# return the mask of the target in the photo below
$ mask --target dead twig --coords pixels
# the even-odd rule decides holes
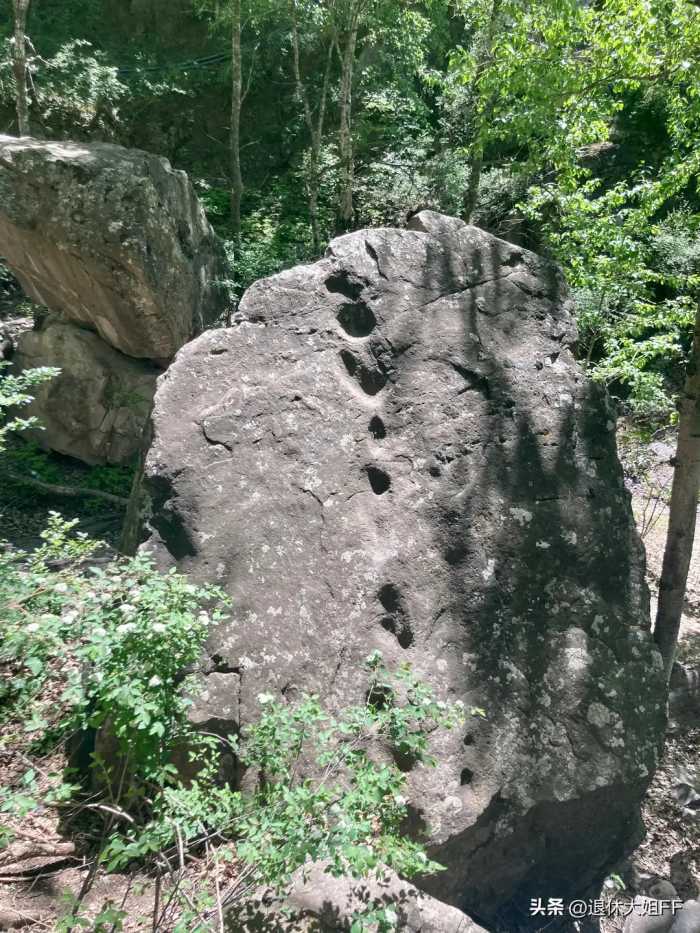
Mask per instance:
[[[98,498],[123,507],[128,505],[129,499],[99,490],[47,483],[29,476],[22,476],[6,469],[2,473],[13,482],[35,488],[47,493],[61,497],[80,498]]]

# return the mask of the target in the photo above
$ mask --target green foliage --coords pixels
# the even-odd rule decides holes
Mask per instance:
[[[427,859],[421,845],[403,837],[400,828],[406,816],[405,776],[395,765],[379,764],[370,758],[369,741],[383,740],[398,754],[410,754],[415,762],[433,763],[427,752],[426,730],[459,722],[463,710],[435,701],[428,689],[418,683],[406,666],[391,676],[378,655],[367,660],[370,677],[367,704],[349,708],[338,718],[330,716],[322,707],[318,697],[305,695],[291,708],[268,694],[260,694],[261,717],[239,740],[229,739],[244,766],[258,776],[257,787],[251,796],[212,783],[206,769],[188,786],[178,785],[166,788],[150,826],[112,839],[104,853],[110,867],[117,867],[169,845],[176,834],[189,846],[206,837],[214,825],[219,836],[233,840],[236,852],[254,881],[283,891],[293,873],[309,860],[328,859],[331,874],[363,877],[388,865],[407,877],[440,868]],[[399,700],[394,687],[402,689],[403,701]]]
[[[229,285],[238,298],[256,280],[314,258],[304,201],[301,176],[289,177],[272,181],[266,193],[248,199],[248,208],[242,222],[241,251],[236,254],[229,223],[230,192],[199,180],[197,187],[209,219],[224,240],[233,277]],[[324,213],[326,225],[330,226],[330,211]]]
[[[106,55],[86,40],[74,39],[64,44],[48,60],[34,56],[32,67],[35,105],[32,109],[32,119],[41,126],[52,127],[54,133],[68,132],[81,134],[87,130],[110,131],[115,128],[118,106],[128,93],[128,88],[118,77],[117,68],[109,62]],[[11,48],[9,38],[0,48],[0,104],[9,107],[14,96],[14,83],[11,64]]]
[[[25,371],[19,374],[9,374],[8,369],[8,364],[0,361],[0,452],[4,450],[7,432],[38,426],[35,417],[25,418],[17,416],[9,417],[11,409],[24,407],[31,403],[33,397],[27,391],[58,375],[60,370],[50,367],[41,367]]]
[[[68,891],[61,899],[63,903],[63,911],[56,921],[55,929],[56,933],[73,933],[81,929],[87,930],[91,933],[120,933],[124,928],[124,921],[128,919],[128,914],[125,910],[118,908],[109,900],[105,902],[93,916],[86,916],[82,909],[81,903],[77,897]]]
[[[5,264],[0,259],[0,295],[4,294],[10,294],[15,291],[17,284],[13,276]]]
[[[699,218],[686,209],[675,210],[656,223],[658,182],[644,179],[631,189],[621,183],[602,191],[599,181],[589,181],[569,194],[555,184],[534,190],[525,209],[530,216],[539,220],[554,252],[564,264],[578,301],[581,346],[594,377],[610,386],[638,416],[662,422],[674,414],[673,394],[680,387],[674,382],[686,358],[700,282]]]
[[[0,556],[0,614],[3,620],[3,641],[0,659],[13,673],[3,686],[5,697],[10,700],[9,715],[17,715],[18,705],[34,704],[31,731],[39,730],[57,710],[53,701],[44,710],[41,699],[49,680],[61,687],[63,726],[99,729],[108,721],[110,732],[117,739],[122,754],[138,762],[139,783],[147,785],[157,777],[168,758],[186,712],[186,703],[174,687],[182,670],[197,660],[213,616],[200,608],[203,602],[222,595],[218,591],[192,586],[180,574],[159,574],[145,557],[118,560],[104,567],[94,566],[87,572],[80,569],[100,546],[83,535],[69,534],[77,522],[66,522],[53,512],[41,546],[29,559],[8,550]],[[67,645],[71,650],[70,660],[66,658]]]
[[[543,230],[546,246],[562,264],[579,297],[582,350],[594,376],[603,381],[637,414],[662,421],[671,415],[689,337],[693,303],[697,300],[697,271],[677,270],[664,260],[682,240],[687,244],[697,240],[697,206],[688,207],[700,163],[700,86],[698,62],[700,23],[696,6],[684,0],[665,3],[613,0],[600,4],[582,4],[572,0],[542,0],[526,4],[518,0],[463,0],[460,6],[466,21],[469,40],[452,54],[450,71],[443,85],[448,114],[454,122],[461,113],[467,122],[465,150],[473,161],[480,154],[513,152],[523,173],[538,176],[530,195],[521,194],[523,212]],[[593,144],[614,144],[633,123],[630,112],[640,113],[644,105],[655,113],[654,148],[644,149],[636,139],[623,179],[596,177],[582,159]],[[678,255],[695,254],[695,245],[680,249]]]
[[[23,482],[24,478],[41,481],[46,484],[101,491],[126,499],[130,494],[136,465],[85,465],[43,449],[34,442],[14,437],[0,452],[0,479],[6,499],[10,497],[16,502],[30,506],[36,505],[37,497],[42,497],[42,491],[30,483]],[[103,513],[108,506],[103,499],[87,497],[81,504],[81,509],[86,513]],[[52,495],[47,492],[44,496],[50,500]],[[34,423],[33,428],[40,426]]]

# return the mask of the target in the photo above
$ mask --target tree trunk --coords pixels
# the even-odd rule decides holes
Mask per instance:
[[[473,142],[470,148],[469,159],[469,176],[463,204],[463,211],[465,219],[469,224],[472,220],[477,203],[481,176],[483,165],[483,144],[479,138]],[[478,131],[480,136],[480,127]]]
[[[662,655],[666,679],[669,679],[675,655],[686,589],[687,577],[693,549],[700,484],[700,303],[696,312],[693,342],[685,385],[680,406],[678,439],[672,488],[668,530],[659,590],[659,598],[654,637]]]
[[[301,77],[300,46],[294,1],[292,0],[290,7],[292,27],[292,45],[294,74],[297,95],[303,106],[305,121],[310,138],[310,149],[308,170],[306,174],[306,183],[313,252],[318,255],[321,250],[321,235],[318,217],[318,199],[320,184],[320,159],[333,53],[333,41],[329,42],[323,81],[315,121],[307,92]]]
[[[492,50],[501,8],[502,0],[493,0],[488,21],[478,43],[477,62],[471,90],[471,102],[472,138],[469,149],[469,179],[463,201],[463,213],[467,222],[471,221],[477,203],[483,164],[484,147],[482,133],[482,129],[491,118],[493,110],[493,100],[484,101],[481,97],[480,83],[484,74],[491,63]]]
[[[16,89],[16,108],[19,136],[30,136],[29,110],[27,78],[26,27],[30,0],[13,0],[14,10],[14,34],[13,67]]]
[[[243,186],[240,158],[240,123],[242,103],[241,23],[241,0],[232,0],[231,8],[232,22],[231,28],[232,74],[231,123],[230,132],[231,184],[230,214],[236,250],[240,250],[241,240],[241,205]]]
[[[360,1],[355,0],[350,8],[347,26],[344,37],[341,61],[341,75],[339,101],[340,120],[339,127],[339,145],[340,179],[336,230],[340,233],[346,232],[352,228],[354,217],[353,197],[354,185],[354,158],[352,132],[352,90],[354,66],[358,32]]]

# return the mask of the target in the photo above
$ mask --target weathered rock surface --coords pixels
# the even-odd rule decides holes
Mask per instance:
[[[30,298],[71,320],[94,329],[110,345],[133,357],[167,360],[206,323],[215,319],[225,308],[225,294],[218,282],[223,276],[223,253],[185,173],[173,170],[165,159],[140,151],[102,143],[49,142],[0,136],[0,253]]]
[[[484,929],[471,921],[464,913],[427,895],[391,872],[381,881],[376,878],[358,882],[348,878],[335,878],[324,871],[324,867],[321,863],[306,870],[306,877],[297,872],[288,895],[283,898],[267,892],[261,892],[239,912],[232,914],[233,929],[247,932],[252,930],[298,933],[305,930],[339,931],[351,929],[353,915],[371,907],[389,907],[396,913],[396,929],[405,933],[487,933]]]
[[[126,464],[136,457],[142,443],[143,430],[151,407],[157,378],[161,371],[147,361],[132,359],[111,348],[93,332],[49,315],[39,329],[24,331],[19,338],[13,361],[18,368],[25,369],[41,366],[55,366],[61,369],[61,375],[33,389],[34,401],[22,410],[21,416],[37,416],[44,430],[31,429],[26,433],[41,446],[75,457],[91,464]]]
[[[157,389],[144,482],[154,509],[148,546],[163,565],[176,563],[195,578],[221,583],[234,599],[234,620],[210,639],[211,670],[229,677],[236,710],[231,729],[255,719],[261,690],[293,698],[303,691],[317,691],[332,708],[364,700],[363,659],[379,648],[390,665],[409,660],[440,696],[484,708],[488,716],[470,718],[462,731],[431,736],[437,769],[415,768],[407,774],[413,828],[426,832],[431,855],[449,868],[420,886],[491,928],[509,933],[535,928],[540,920],[529,916],[530,898],[579,896],[593,887],[635,839],[640,797],[655,763],[665,720],[660,660],[651,642],[642,550],[636,534],[604,392],[584,378],[569,349],[576,335],[558,270],[532,254],[454,220],[423,211],[409,229],[356,232],[333,241],[324,259],[256,283],[243,298],[241,325],[206,333],[181,350]]]

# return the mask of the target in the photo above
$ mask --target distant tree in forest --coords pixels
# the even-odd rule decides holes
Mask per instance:
[[[19,136],[30,135],[29,104],[27,70],[27,44],[26,33],[27,19],[31,0],[13,0],[14,24],[13,69],[15,79],[16,97],[16,108]]]
[[[214,27],[218,30],[226,29],[229,33],[231,71],[230,82],[231,94],[229,136],[229,160],[231,185],[230,196],[230,223],[236,250],[241,251],[241,206],[244,189],[241,162],[241,115],[243,106],[250,90],[254,75],[256,51],[256,40],[261,26],[274,10],[274,0],[203,0],[195,0],[196,9],[211,16]],[[245,49],[242,41],[244,28],[251,32],[252,40]]]

